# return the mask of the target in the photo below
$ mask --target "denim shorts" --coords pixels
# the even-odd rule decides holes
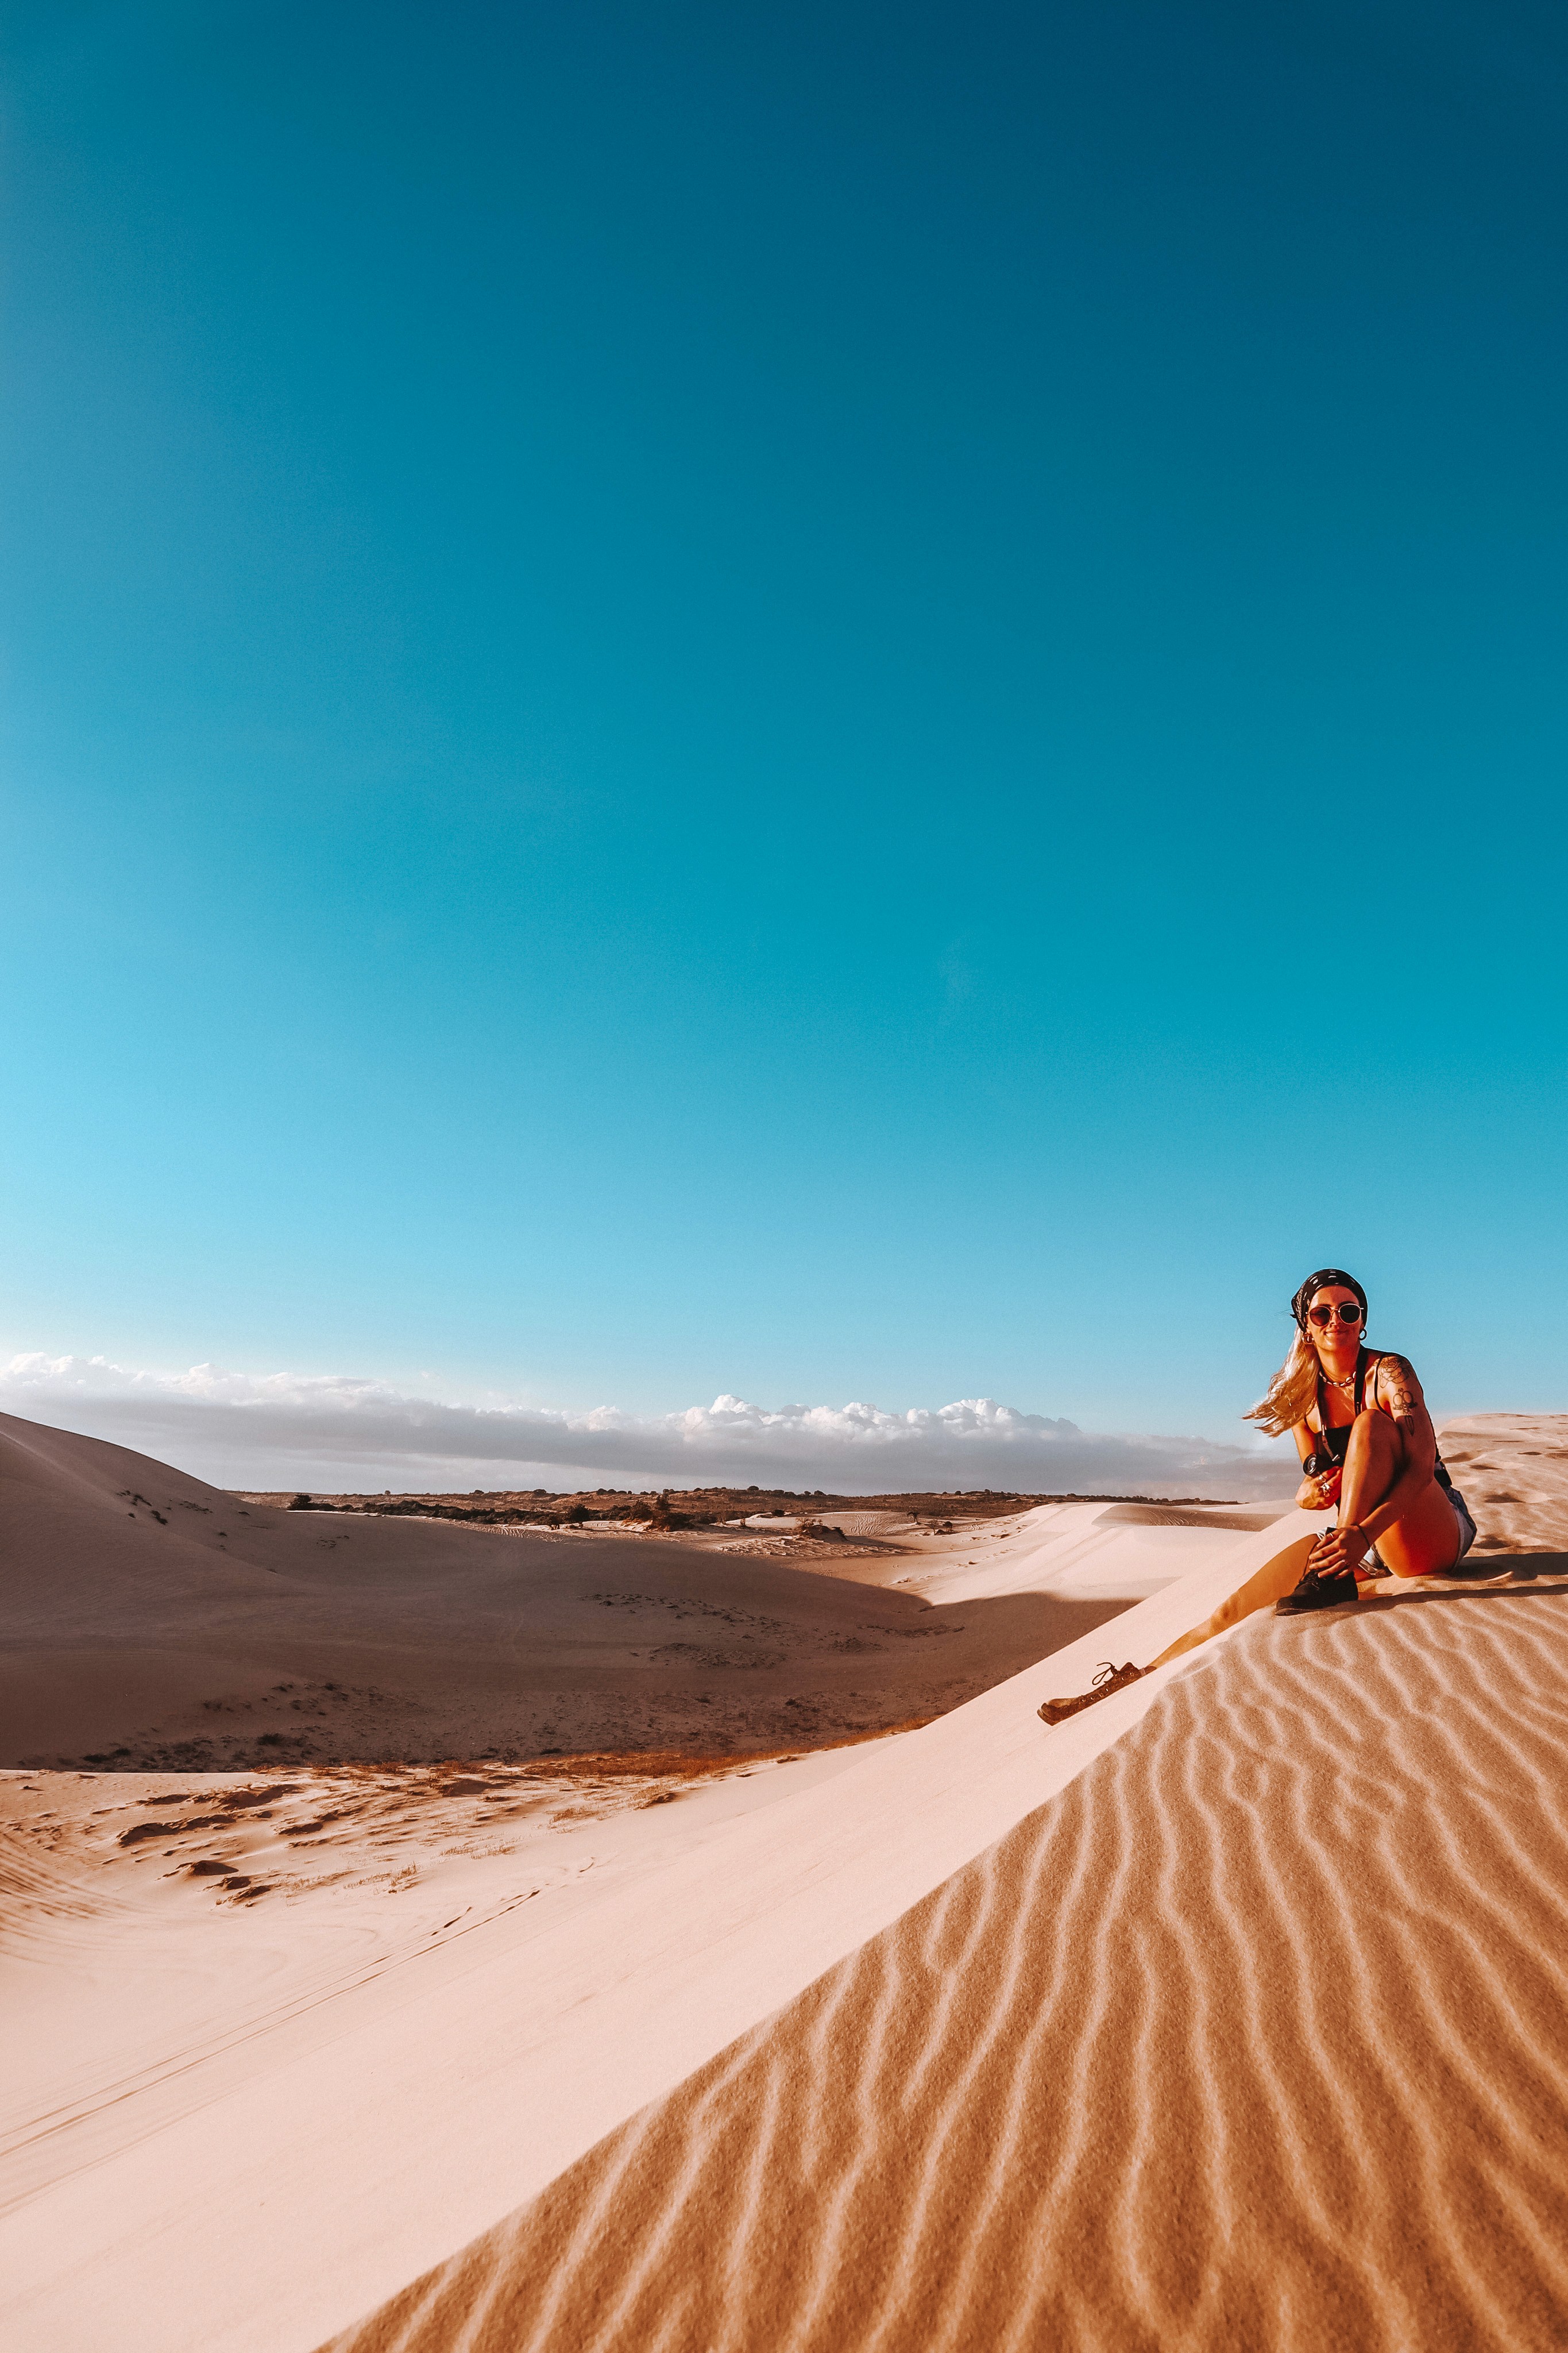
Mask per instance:
[[[1459,1551],[1455,1563],[1456,1567],[1463,1561],[1477,1539],[1477,1527],[1465,1499],[1457,1488],[1450,1486],[1447,1492],[1458,1523],[1460,1536]]]

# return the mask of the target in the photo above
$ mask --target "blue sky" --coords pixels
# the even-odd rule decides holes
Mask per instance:
[[[982,1396],[1098,1431],[1198,1431],[1227,1440],[1286,1345],[1285,1300],[1308,1267],[1349,1264],[1373,1293],[1373,1338],[1410,1351],[1440,1408],[1564,1408],[1564,670],[1568,201],[1563,17],[1543,5],[890,6],[53,5],[11,12],[5,59],[9,232],[5,511],[4,1341],[17,1351],[384,1382],[400,1394],[659,1415],[715,1398],[924,1408]]]

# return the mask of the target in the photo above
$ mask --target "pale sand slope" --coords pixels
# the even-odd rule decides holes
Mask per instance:
[[[1129,1596],[1108,1587],[1060,1595],[1039,1584],[926,1599],[773,1558],[741,1557],[667,1539],[503,1534],[445,1523],[282,1512],[246,1504],[151,1459],[100,1441],[0,1415],[0,1764],[195,1770],[300,1761],[524,1757],[543,1753],[676,1746],[689,1753],[818,1746],[951,1708],[1116,1614]]]
[[[1162,2348],[1542,2353],[1568,2342],[1568,1589],[1426,1594],[1312,1621],[1257,1618],[1163,1693],[1140,1723],[1059,1794],[769,2020],[608,2138],[510,2219],[331,2344],[343,2353],[844,2353],[844,2348]]]
[[[899,1567],[893,1580],[937,1606],[1032,1590],[1059,1600],[1087,1601],[1108,1595],[1147,1597],[1170,1585],[1175,1577],[1223,1556],[1227,1539],[1269,1528],[1286,1507],[1283,1502],[1271,1505],[1209,1509],[1136,1504],[1068,1503],[1039,1506],[1016,1518],[970,1528],[962,1543],[949,1539],[909,1546],[927,1557]]]
[[[928,1732],[773,1766],[647,1811],[583,1776],[563,1805],[518,1768],[403,1772],[309,1766],[273,1776],[16,1775],[12,1923],[0,1952],[0,1991],[24,2055],[0,2088],[0,2329],[8,2346],[122,2353],[307,2347],[547,2182],[637,2105],[670,2086],[934,1885],[1094,1753],[1095,1721],[1047,1741],[1032,1711],[1045,1690],[1086,1679],[1102,1651],[1097,1635],[995,1692],[988,1716],[965,1710]],[[1201,1606],[1210,1607],[1267,1539],[1216,1532]],[[1139,1605],[1146,1650],[1158,1647],[1194,1605]],[[211,1858],[250,1883],[230,1892],[190,1865]],[[1038,1545],[1021,1525],[1022,1575],[1037,1579]]]

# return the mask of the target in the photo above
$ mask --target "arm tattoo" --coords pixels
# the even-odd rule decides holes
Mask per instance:
[[[1408,1359],[1390,1354],[1383,1356],[1379,1363],[1380,1384],[1389,1414],[1398,1427],[1408,1436],[1419,1430],[1426,1417],[1420,1384]]]

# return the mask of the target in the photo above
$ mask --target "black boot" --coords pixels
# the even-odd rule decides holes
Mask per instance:
[[[1322,1577],[1310,1561],[1298,1585],[1291,1592],[1279,1599],[1274,1606],[1276,1614],[1293,1615],[1329,1609],[1356,1601],[1357,1581],[1353,1569]]]

